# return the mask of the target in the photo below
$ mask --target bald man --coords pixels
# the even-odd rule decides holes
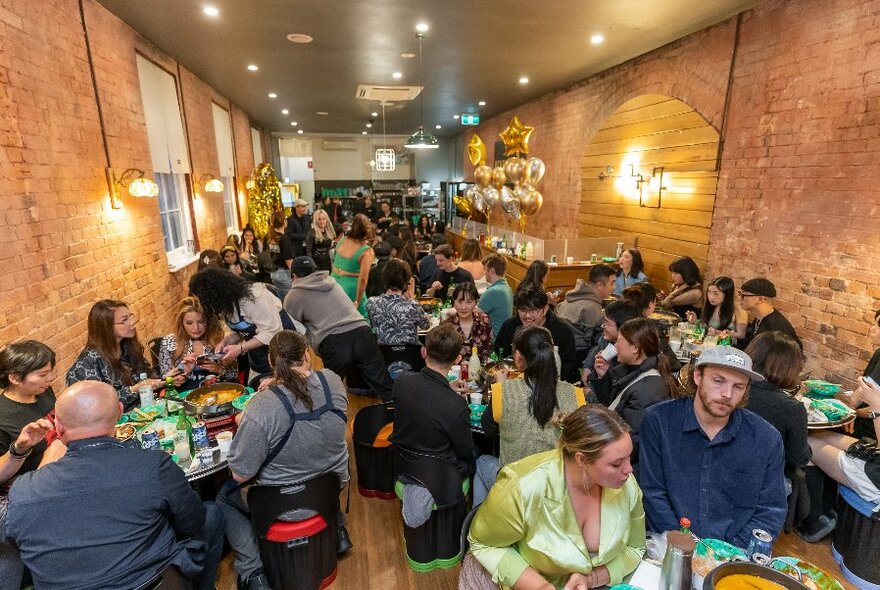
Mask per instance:
[[[213,588],[222,547],[223,521],[219,509],[212,503],[203,504],[188,484],[182,471],[165,452],[143,450],[134,445],[118,442],[112,435],[123,408],[114,389],[103,382],[79,381],[56,397],[55,426],[61,442],[48,449],[39,470],[19,476],[10,490],[6,534],[19,547],[24,564],[31,570],[36,587],[43,589],[87,589],[119,590],[135,588],[162,576],[183,575],[192,580],[194,589]]]

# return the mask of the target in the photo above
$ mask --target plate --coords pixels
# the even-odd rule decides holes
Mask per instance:
[[[772,568],[787,574],[792,568],[800,572],[805,578],[810,580],[815,584],[814,588],[817,590],[845,590],[839,581],[824,570],[810,563],[794,557],[784,557],[778,557],[773,560],[770,565]],[[812,589],[808,583],[807,587]]]
[[[232,401],[232,406],[236,409],[243,411],[249,403],[252,398],[255,394],[253,391],[244,394],[236,399]]]
[[[844,403],[836,399],[831,398],[827,399],[811,399],[811,406],[826,416],[826,421],[810,421],[809,424],[814,425],[820,425],[828,423],[843,422],[851,418],[856,412]]]
[[[145,406],[141,408],[136,408],[126,414],[128,421],[135,422],[150,422],[163,413],[164,409],[164,404],[152,404],[154,405]]]
[[[842,390],[842,385],[832,383],[822,380],[817,380],[808,380],[803,382],[805,389],[805,394],[810,397],[829,398],[834,396]]]

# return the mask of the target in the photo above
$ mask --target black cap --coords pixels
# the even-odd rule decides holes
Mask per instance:
[[[373,247],[375,254],[378,258],[384,259],[390,257],[391,253],[391,245],[386,241],[382,241],[377,244]]]
[[[403,239],[396,235],[389,235],[386,239],[391,248],[397,249],[398,253],[403,247]]]
[[[741,291],[760,296],[771,298],[776,297],[777,293],[774,284],[770,281],[764,278],[753,278],[743,283],[741,287]]]
[[[292,264],[292,270],[293,274],[300,278],[306,277],[316,271],[317,267],[315,262],[310,256],[300,256],[295,258]]]

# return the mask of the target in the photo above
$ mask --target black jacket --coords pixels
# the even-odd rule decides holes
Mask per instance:
[[[293,248],[294,258],[305,254],[305,246],[304,242],[311,227],[311,216],[305,213],[302,217],[298,217],[294,211],[287,219],[287,228],[285,232],[290,239]]]
[[[544,326],[551,334],[554,344],[558,349],[561,364],[560,371],[560,378],[565,381],[576,384],[580,379],[577,367],[575,337],[570,324],[559,319],[553,311],[547,311]],[[494,349],[499,356],[508,358],[512,353],[512,343],[517,330],[523,325],[518,315],[518,313],[504,322],[499,330],[494,343]]]
[[[770,382],[752,382],[749,392],[749,397],[746,408],[763,418],[778,430],[782,436],[785,455],[785,474],[790,477],[795,469],[805,467],[811,458],[811,451],[807,438],[808,434],[807,423],[807,411],[802,403],[790,397],[778,387]]]
[[[772,312],[760,320],[754,320],[747,325],[747,333],[745,342],[738,343],[738,347],[744,349],[753,338],[762,333],[773,331],[779,331],[789,336],[795,340],[801,349],[803,349],[803,345],[794,328],[784,315],[775,308]]]

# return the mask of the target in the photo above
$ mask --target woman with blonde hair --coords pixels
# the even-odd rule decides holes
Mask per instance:
[[[82,380],[97,380],[111,385],[116,391],[126,411],[135,407],[139,401],[138,389],[147,384],[157,387],[162,384],[161,380],[153,378],[154,372],[144,357],[144,348],[139,340],[136,328],[138,317],[131,313],[126,303],[116,300],[105,299],[95,303],[89,312],[87,324],[88,335],[86,345],[68,371],[65,379],[67,387]],[[139,378],[142,374],[148,375],[144,381]]]
[[[337,281],[363,316],[367,318],[366,305],[366,288],[370,269],[375,257],[374,251],[370,246],[370,242],[374,235],[373,226],[367,216],[361,213],[356,215],[351,228],[347,236],[339,241],[336,249],[331,276]]]
[[[324,270],[329,272],[332,268],[330,255],[330,251],[336,238],[336,233],[327,213],[324,209],[319,209],[315,211],[312,220],[312,225],[306,237],[306,255],[310,256],[315,262],[318,270]]]
[[[562,421],[562,429],[556,449],[530,456],[502,468],[497,481],[474,518],[469,531],[471,550],[463,565],[458,587],[465,589],[508,587],[523,588],[592,588],[617,585],[638,566],[645,549],[645,516],[640,488],[633,477],[630,461],[632,446],[628,427],[617,414],[598,404],[588,404],[575,410]]]
[[[222,328],[218,320],[208,323],[203,309],[197,297],[187,297],[180,302],[175,325],[175,332],[164,336],[160,343],[158,358],[160,373],[165,377],[172,377],[175,387],[183,391],[200,387],[210,375],[217,375],[220,381],[229,382],[237,381],[237,365],[235,361],[223,361],[216,350],[224,336]]]

